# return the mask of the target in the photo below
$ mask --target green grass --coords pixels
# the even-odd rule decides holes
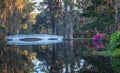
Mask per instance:
[[[116,50],[112,50],[100,51],[95,51],[91,54],[95,55],[108,56],[120,56],[120,49],[114,49]]]

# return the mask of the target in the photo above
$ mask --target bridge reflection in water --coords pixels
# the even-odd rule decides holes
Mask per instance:
[[[113,69],[112,68],[111,63],[113,66],[113,63],[110,58],[111,57],[106,57],[93,54],[91,53],[97,50],[97,47],[95,47],[92,40],[81,39],[79,40],[70,40],[72,41],[67,40],[61,43],[54,44],[48,43],[50,44],[42,43],[47,45],[41,45],[41,43],[37,44],[33,44],[37,42],[37,41],[41,41],[43,40],[47,42],[50,40],[52,42],[55,40],[62,41],[63,39],[63,37],[62,37],[58,39],[59,36],[56,38],[51,35],[50,35],[49,39],[46,35],[41,35],[42,38],[36,34],[37,35],[32,34],[34,35],[13,35],[7,36],[8,43],[7,41],[7,43],[9,48],[7,50],[9,51],[4,54],[7,55],[0,59],[7,62],[11,62],[12,63],[8,63],[8,67],[9,65],[11,69],[12,67],[12,66],[16,65],[15,68],[18,68],[22,66],[20,65],[24,66],[24,62],[27,63],[27,61],[24,61],[25,56],[26,58],[26,59],[30,60],[31,63],[32,61],[33,66],[31,66],[35,71],[34,73],[115,73]],[[24,42],[24,44],[16,43],[18,41]],[[14,41],[14,43],[10,43],[10,41]],[[28,69],[25,65],[24,69]],[[14,52],[9,52],[11,51],[16,51]],[[16,56],[16,54],[17,52],[18,56]],[[29,64],[28,67],[30,67],[30,66]],[[23,55],[24,57],[24,58],[22,57]],[[5,60],[3,59],[4,57],[5,59]],[[12,57],[12,62],[11,60]],[[22,61],[21,63],[19,62]],[[45,37],[47,37],[46,39]],[[14,60],[14,64],[13,62]],[[15,71],[14,73],[16,73]],[[21,73],[23,73],[22,71]],[[35,37],[32,37],[33,36]],[[29,43],[30,42],[32,43]],[[16,46],[17,45],[19,46]],[[119,63],[119,60],[118,61]]]
[[[63,42],[63,36],[54,35],[42,34],[15,34],[17,35],[12,35],[6,36],[7,38],[7,44],[10,45],[34,45],[47,44],[58,43]]]

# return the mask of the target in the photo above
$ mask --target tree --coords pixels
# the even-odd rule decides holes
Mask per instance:
[[[5,0],[4,2],[3,0],[2,9],[1,15],[2,23],[4,26],[5,24],[7,34],[14,34],[18,33],[20,29],[21,19],[27,17],[28,17],[29,11],[32,11],[29,9],[33,7],[29,7],[31,6],[27,4],[29,4],[28,0]]]
[[[120,5],[119,6],[120,2],[119,0],[114,0],[115,2],[115,20],[117,24],[117,25],[118,28],[116,29],[120,30],[120,9],[119,11]]]
[[[116,12],[114,10],[113,1],[109,0],[98,0],[100,1],[96,0],[91,0],[90,4],[88,5],[90,6],[88,6],[84,9],[82,14],[80,14],[88,20],[84,21],[87,23],[83,24],[83,25],[82,29],[85,30],[89,30],[90,29],[94,30],[97,29],[97,31],[102,32],[110,30],[111,27],[115,27],[114,23],[115,24],[114,12]]]
[[[47,33],[51,34],[52,33],[48,31],[52,29],[51,26],[50,16],[50,12],[48,8],[48,1],[43,0],[45,1],[41,2],[40,2],[38,6],[36,6],[40,13],[38,14],[37,15],[35,19],[36,21],[34,25],[33,26],[33,30],[32,28],[33,33]]]

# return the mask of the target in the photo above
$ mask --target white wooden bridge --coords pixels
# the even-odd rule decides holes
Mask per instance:
[[[45,44],[49,44],[63,42],[63,36],[54,35],[42,34],[15,34],[17,35],[12,35],[6,36],[7,40],[7,44],[10,45],[36,45]],[[29,41],[25,40],[27,39],[31,40]],[[36,39],[38,40],[33,40]]]

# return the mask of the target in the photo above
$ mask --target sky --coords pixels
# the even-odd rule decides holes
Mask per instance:
[[[43,66],[41,68],[37,68],[39,64],[43,64],[43,62],[38,60],[38,59],[32,61],[35,65],[34,69],[35,67],[36,69],[38,71],[33,73],[37,73],[46,73],[41,71]]]
[[[40,1],[41,2],[44,0],[28,0],[32,2],[37,2],[36,5],[38,5]],[[36,7],[31,13],[39,13],[39,12]]]
[[[44,0],[28,0],[30,1],[41,2]]]
[[[44,1],[42,0],[34,0],[38,2]]]

